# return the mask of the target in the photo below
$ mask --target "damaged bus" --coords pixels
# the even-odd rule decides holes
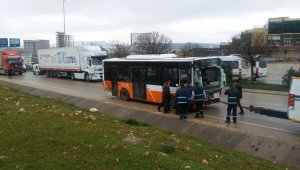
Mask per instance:
[[[193,84],[196,82],[203,86],[206,92],[206,104],[209,104],[219,102],[221,92],[226,82],[226,77],[223,70],[220,65],[221,61],[218,57],[200,58],[193,57],[189,58],[179,58],[175,55],[171,54],[165,54],[161,55],[130,55],[123,59],[117,58],[103,60],[104,75],[103,84],[104,89],[113,96],[119,97],[124,100],[132,99],[145,101],[153,103],[162,103],[162,85],[169,80],[171,81],[170,91],[172,95],[171,102],[171,107],[173,107],[175,102],[175,94],[178,87],[181,82],[189,81]]]

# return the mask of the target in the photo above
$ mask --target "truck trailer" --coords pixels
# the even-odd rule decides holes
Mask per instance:
[[[99,46],[78,46],[74,47],[55,48],[47,49],[42,49],[38,50],[38,56],[39,70],[40,70],[39,74],[45,74],[49,77],[66,77],[70,78],[74,80],[77,79],[82,79],[86,81],[96,80],[99,81],[103,79],[102,64],[102,60],[107,59],[107,53],[101,50]]]
[[[12,74],[18,75],[16,74],[22,75],[24,71],[23,66],[23,61],[18,50],[10,49],[0,49],[0,74],[5,74],[5,76],[8,72],[8,69],[11,65],[12,69]]]

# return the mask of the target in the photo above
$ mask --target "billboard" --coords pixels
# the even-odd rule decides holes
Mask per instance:
[[[20,39],[18,38],[9,38],[9,46],[12,47],[20,47]]]
[[[0,47],[8,47],[8,38],[0,38]]]

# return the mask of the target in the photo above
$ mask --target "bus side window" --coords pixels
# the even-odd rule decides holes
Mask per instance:
[[[168,81],[169,79],[171,82],[171,86],[175,87],[178,82],[177,83],[178,79],[178,69],[175,67],[171,68],[163,68],[162,71],[162,84]]]
[[[149,67],[147,70],[147,84],[156,85],[162,85],[161,78],[161,69],[160,69],[156,67]]]
[[[191,80],[191,76],[190,73],[189,68],[180,68],[179,73],[179,78],[180,82],[178,83],[183,83],[189,81],[187,80]]]
[[[124,82],[130,82],[131,80],[131,72],[130,70],[132,69],[127,69],[124,67],[125,68],[121,67],[120,66],[119,71],[118,77],[119,81]]]

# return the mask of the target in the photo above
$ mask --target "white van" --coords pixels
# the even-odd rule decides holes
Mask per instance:
[[[295,121],[300,122],[300,77],[292,77],[290,90],[289,94],[288,105],[288,118],[291,120]]]
[[[253,66],[253,74],[255,79],[257,78],[266,77],[267,75],[267,64],[266,60],[258,58],[257,60],[256,58]]]
[[[251,75],[251,71],[250,64],[240,57],[235,55],[231,55],[229,56],[225,56],[219,57],[222,61],[223,64],[228,65],[232,67],[232,71],[233,79],[250,79]]]

